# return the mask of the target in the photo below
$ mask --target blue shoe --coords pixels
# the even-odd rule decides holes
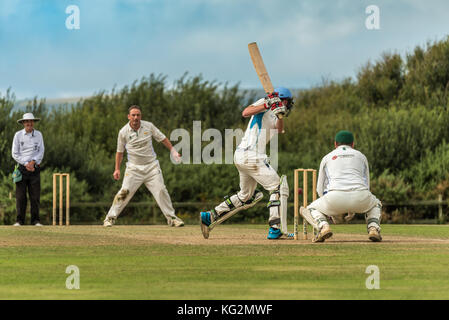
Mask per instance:
[[[209,228],[212,222],[211,217],[211,212],[200,212],[200,224],[202,233],[204,238],[207,239],[209,238],[210,229]]]
[[[210,226],[211,222],[212,224],[211,217],[211,213],[209,212],[201,212],[200,215],[201,219],[201,223],[207,226]]]
[[[267,238],[267,239],[272,240],[279,239],[282,235],[282,233],[280,229],[277,229],[270,227],[269,232]]]

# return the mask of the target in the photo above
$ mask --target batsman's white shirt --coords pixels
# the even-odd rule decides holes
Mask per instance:
[[[346,145],[341,145],[324,157],[321,162],[319,171],[319,175],[317,185],[317,193],[321,198],[325,192],[334,191],[354,191],[369,190],[370,181],[369,180],[369,168],[367,159],[361,152]]]
[[[266,151],[266,146],[273,136],[278,132],[276,128],[277,118],[270,109],[252,116],[241,142],[236,150],[236,157],[240,159],[244,157],[249,160],[263,160],[267,158]],[[265,103],[265,99],[261,98],[252,104],[254,106],[260,106]]]
[[[151,122],[141,120],[140,128],[136,131],[128,123],[119,131],[117,145],[117,152],[123,153],[126,149],[129,163],[137,165],[143,165],[151,163],[156,160],[156,155],[152,143],[152,137],[159,143],[167,137]]]

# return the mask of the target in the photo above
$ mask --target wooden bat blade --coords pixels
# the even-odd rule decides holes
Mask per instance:
[[[250,55],[252,61],[257,74],[266,93],[272,93],[274,90],[272,83],[265,66],[263,60],[256,42],[251,42],[253,43],[248,44],[248,48]]]

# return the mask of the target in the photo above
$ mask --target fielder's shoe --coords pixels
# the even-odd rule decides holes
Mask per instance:
[[[104,221],[104,222],[103,226],[106,227],[112,227],[114,225],[115,221],[115,219],[107,217],[106,218]]]
[[[333,234],[328,224],[325,224],[320,230],[319,232],[312,241],[313,242],[323,242],[327,239],[331,237]]]
[[[18,222],[17,222],[12,225],[14,226],[20,226],[22,225]]]
[[[44,226],[40,223],[38,222],[34,224],[36,225],[34,226]]]
[[[382,241],[382,238],[379,231],[374,227],[370,227],[369,229],[368,236],[369,234],[369,239],[374,242],[378,242]]]
[[[279,239],[282,235],[282,233],[280,229],[275,229],[277,228],[270,227],[269,232],[267,238],[268,240],[272,240]]]
[[[168,225],[172,227],[180,227],[184,226],[184,223],[180,218],[176,217],[175,219],[171,218],[167,219]]]

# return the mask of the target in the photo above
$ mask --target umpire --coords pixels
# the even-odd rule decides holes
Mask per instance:
[[[22,177],[21,181],[16,182],[16,199],[17,219],[14,226],[19,226],[25,224],[25,220],[27,203],[27,190],[30,198],[31,224],[38,226],[42,226],[39,216],[40,194],[40,167],[44,154],[44,146],[43,137],[40,131],[34,129],[34,123],[41,119],[35,118],[32,113],[25,113],[22,119],[18,120],[18,123],[23,125],[25,129],[16,132],[13,140],[12,151],[12,157],[18,164]]]

